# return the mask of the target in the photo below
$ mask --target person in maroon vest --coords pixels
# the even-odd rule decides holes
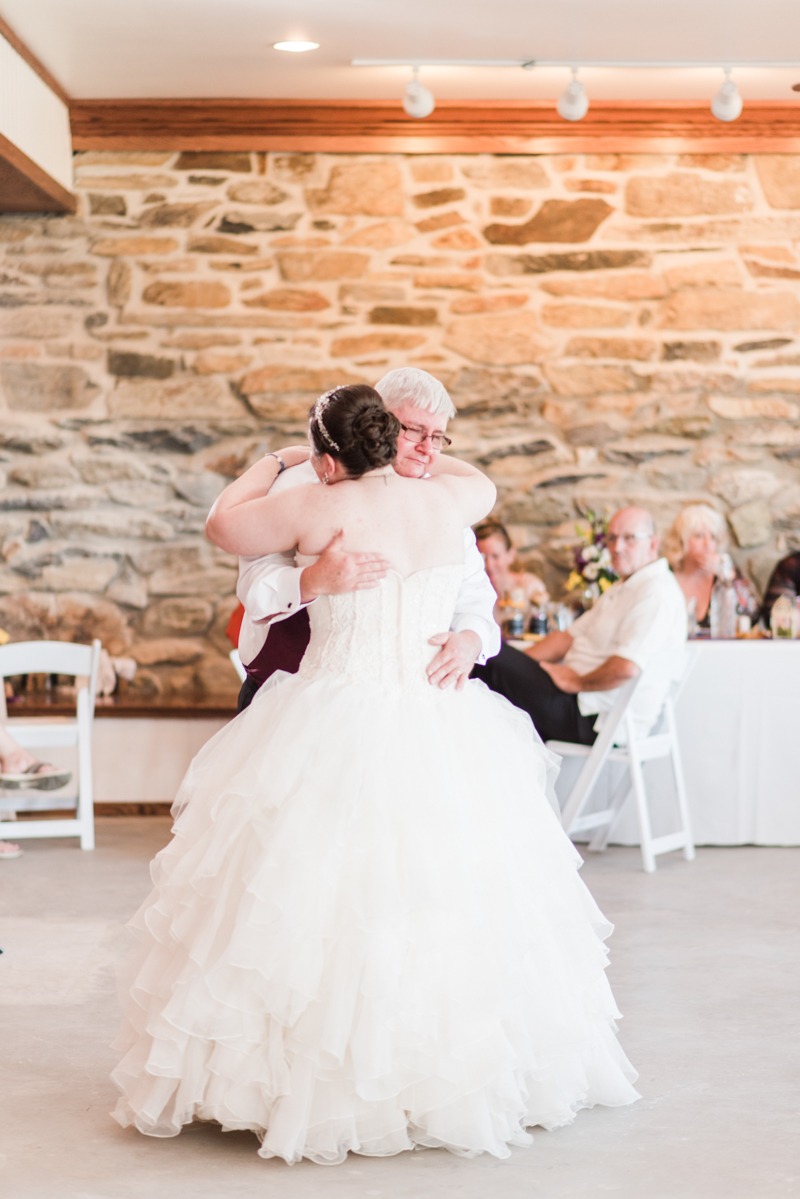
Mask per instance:
[[[343,593],[379,585],[388,564],[378,554],[347,554],[337,534],[314,565],[297,569],[292,554],[240,559],[238,595],[245,608],[238,648],[248,676],[239,693],[239,711],[248,706],[260,686],[278,670],[295,674],[308,644],[310,627],[305,607],[321,595]],[[496,598],[471,530],[465,529],[465,571],[451,627],[433,639],[442,648],[427,670],[433,686],[463,688],[475,663],[482,664],[500,651],[500,635],[492,614]],[[441,450],[451,443],[446,435],[447,421],[455,415],[455,408],[443,384],[427,372],[413,367],[390,371],[376,385],[377,392],[402,425],[394,467],[400,476],[423,479]],[[294,446],[266,456],[248,472],[253,497],[265,494],[272,486],[283,488],[317,481],[308,459],[308,447]]]

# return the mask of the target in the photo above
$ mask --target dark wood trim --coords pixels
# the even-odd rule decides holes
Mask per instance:
[[[236,714],[236,704],[180,705],[155,702],[151,704],[121,701],[116,696],[111,699],[98,698],[95,709],[95,718],[134,719],[232,719]],[[33,693],[15,701],[8,701],[8,719],[61,716],[75,717],[75,702],[57,696],[49,702]]]
[[[75,150],[104,149],[256,150],[429,153],[692,152],[800,152],[800,100],[787,102],[757,101],[747,103],[739,120],[728,125],[713,119],[707,102],[595,102],[584,120],[573,124],[561,120],[551,102],[441,100],[433,114],[421,122],[407,118],[399,101],[374,101],[149,99],[145,100],[74,100],[70,107]]]
[[[237,714],[236,706],[218,706],[172,707],[155,705],[148,707],[144,705],[137,707],[102,707],[98,704],[95,710],[95,718],[179,720],[212,719],[232,720]]]
[[[8,24],[0,16],[0,34],[58,97],[68,106],[71,102],[71,98],[58,81],[33,53]]]
[[[77,204],[76,198],[9,140],[0,133],[0,213],[52,213],[56,214],[75,213]]]
[[[148,817],[152,816],[169,817],[171,813],[172,801],[94,801],[94,812],[96,816],[143,816]]]
[[[172,801],[95,801],[93,806],[95,816],[157,816],[166,817],[170,815]],[[17,821],[51,819],[75,819],[76,809],[49,809],[41,810],[18,808],[16,812]]]

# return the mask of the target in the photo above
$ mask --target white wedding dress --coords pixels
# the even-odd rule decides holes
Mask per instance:
[[[142,944],[122,986],[126,1021],[115,1045],[125,1053],[113,1076],[123,1093],[114,1114],[119,1122],[155,1136],[172,1136],[196,1117],[258,1134],[261,1156],[338,1164],[348,1153],[387,1155],[420,1146],[443,1146],[457,1154],[509,1156],[510,1146],[530,1144],[529,1126],[558,1127],[592,1104],[623,1105],[636,1099],[633,1071],[615,1037],[615,1003],[605,977],[607,923],[577,875],[580,858],[558,823],[544,791],[549,756],[526,715],[474,680],[460,693],[429,686],[424,670],[435,651],[427,639],[449,625],[463,569],[450,565],[389,577],[376,589],[320,599],[310,608],[312,639],[297,676],[284,675],[257,694],[251,706],[211,740],[194,759],[176,800],[175,837],[153,862],[154,889],[131,924]]]

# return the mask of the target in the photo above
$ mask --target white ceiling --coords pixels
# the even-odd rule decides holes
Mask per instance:
[[[404,68],[357,68],[349,65],[352,58],[521,58],[646,61],[800,61],[800,0],[295,0],[0,0],[0,14],[75,98],[228,97],[372,99],[398,97],[410,73]],[[567,69],[425,67],[421,76],[439,98],[553,99],[568,80]],[[719,70],[642,70],[586,68],[581,74],[591,98],[710,98],[720,85]],[[744,98],[798,99],[789,89],[800,77],[799,69],[742,69],[734,73]],[[293,37],[319,41],[321,49],[300,55],[275,52],[271,43]]]

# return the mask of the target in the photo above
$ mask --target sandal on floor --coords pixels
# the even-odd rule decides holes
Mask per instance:
[[[19,772],[0,772],[0,788],[8,790],[28,789],[32,788],[46,791],[59,789],[71,780],[72,775],[70,771],[39,761],[34,761],[26,770]]]
[[[15,859],[21,857],[23,852],[18,845],[0,840],[0,860],[7,859]]]

